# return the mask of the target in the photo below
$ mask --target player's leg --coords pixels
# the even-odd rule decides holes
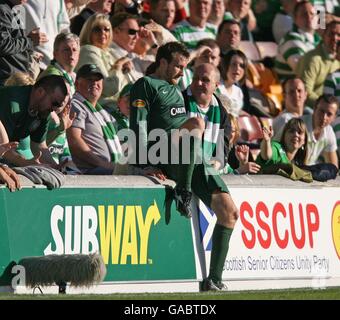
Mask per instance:
[[[212,194],[211,203],[211,208],[217,216],[217,220],[212,237],[212,247],[210,265],[209,275],[202,287],[203,290],[219,290],[223,289],[222,280],[222,274],[225,261],[229,248],[229,242],[236,222],[238,217],[238,211],[236,206],[229,193],[223,192],[217,190]]]
[[[212,246],[209,275],[208,278],[203,281],[202,286],[202,290],[219,290],[223,289],[223,285],[221,281],[224,263],[228,252],[230,239],[233,229],[238,217],[238,211],[226,185],[221,177],[214,168],[206,164],[202,164],[197,166],[194,171],[193,178],[193,191],[205,204],[207,206],[213,210],[217,217],[217,221],[213,232],[212,241]]]

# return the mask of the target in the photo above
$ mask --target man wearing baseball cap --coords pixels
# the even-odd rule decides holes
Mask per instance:
[[[84,174],[101,175],[112,174],[115,168],[115,164],[121,155],[121,146],[115,130],[116,121],[98,102],[103,90],[103,75],[97,66],[93,64],[85,64],[78,70],[75,83],[76,87],[76,92],[71,101],[72,110],[76,115],[72,125],[67,131],[67,137],[73,161],[81,172]]]

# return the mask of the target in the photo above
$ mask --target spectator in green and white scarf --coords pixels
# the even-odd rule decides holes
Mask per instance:
[[[120,142],[116,133],[116,121],[98,102],[103,90],[103,75],[98,67],[93,64],[88,64],[81,67],[77,72],[76,85],[77,90],[71,101],[72,110],[76,115],[71,127],[67,131],[67,137],[72,157],[74,162],[79,170],[85,174],[101,175],[106,174],[113,174],[115,166],[122,154],[122,150]]]

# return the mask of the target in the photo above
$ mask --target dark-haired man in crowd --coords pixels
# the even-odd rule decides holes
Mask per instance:
[[[307,164],[312,165],[319,162],[319,157],[322,156],[325,163],[330,163],[338,167],[337,146],[336,137],[331,124],[335,120],[339,107],[339,103],[336,97],[331,95],[321,95],[316,101],[313,114],[304,115],[302,118],[306,125],[308,133],[308,155]]]
[[[51,112],[54,111],[58,114],[62,111],[69,102],[69,88],[62,76],[51,75],[43,78],[36,82],[34,86],[10,87],[6,87],[0,88],[0,99],[1,103],[0,114],[0,143],[14,142],[29,136],[31,141],[30,145],[34,158],[30,160],[26,160],[13,149],[5,153],[3,157],[6,161],[16,166],[21,166],[43,164],[48,164],[52,166],[57,166],[51,155],[46,144],[46,137],[48,126],[48,119]]]

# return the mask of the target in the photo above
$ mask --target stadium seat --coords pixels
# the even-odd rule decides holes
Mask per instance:
[[[260,152],[260,144],[262,137],[263,139],[262,127],[260,122],[256,116],[239,116],[238,121],[240,132],[240,137],[237,144],[245,144],[249,146],[249,161],[255,161],[257,157]]]
[[[261,124],[256,116],[241,116],[238,118],[238,122],[240,131],[240,142],[251,143],[258,143],[258,140],[263,138],[261,137],[263,137]]]
[[[240,46],[240,50],[244,52],[246,54],[247,58],[251,60],[252,61],[257,61],[261,60],[261,56],[259,51],[258,48],[254,42],[250,41],[241,41]]]
[[[263,58],[268,57],[272,58],[276,57],[278,49],[278,45],[274,42],[257,41],[256,44],[260,57],[260,59],[265,59]]]

